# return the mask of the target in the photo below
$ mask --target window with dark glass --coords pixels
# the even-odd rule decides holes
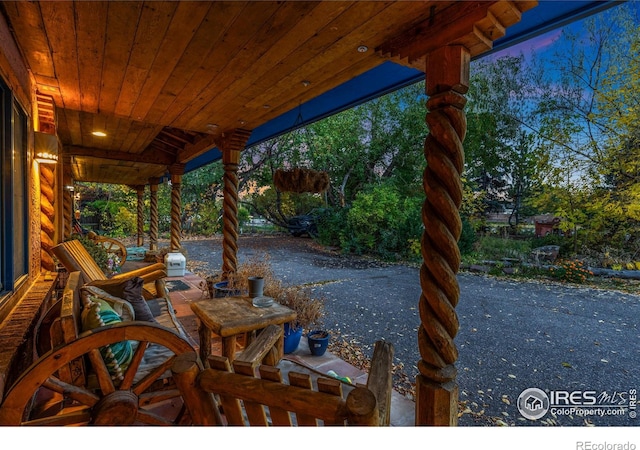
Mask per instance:
[[[0,77],[0,169],[2,176],[2,181],[0,185],[0,199],[1,203],[0,212],[0,274],[1,292],[12,291],[21,278],[28,273],[28,249],[29,251],[27,184],[28,166],[28,118],[25,111],[15,99],[6,83]]]

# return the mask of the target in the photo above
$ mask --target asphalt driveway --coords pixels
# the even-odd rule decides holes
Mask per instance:
[[[618,292],[547,282],[521,282],[468,273],[459,273],[461,294],[457,312],[461,326],[455,341],[460,352],[457,364],[461,406],[460,425],[546,425],[579,426],[592,425],[631,426],[640,423],[629,406],[635,390],[640,389],[640,332],[637,324],[640,311],[640,296]],[[418,267],[384,264],[364,258],[348,257],[317,247],[310,239],[281,236],[262,237],[242,236],[239,242],[239,259],[268,254],[276,275],[293,284],[311,283],[316,291],[327,299],[325,326],[340,333],[343,339],[355,342],[370,356],[375,340],[384,339],[394,343],[397,362],[402,363],[409,380],[413,381],[417,373],[416,362],[420,359],[417,346],[417,329],[420,323],[417,308],[420,291]],[[183,240],[188,253],[188,268],[197,273],[217,273],[221,265],[221,239]],[[550,400],[547,414],[535,421],[523,417],[517,406],[519,394],[530,388],[537,388],[546,393]]]

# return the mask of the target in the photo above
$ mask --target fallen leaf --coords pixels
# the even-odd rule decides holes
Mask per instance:
[[[566,362],[562,362],[562,366],[566,368],[572,368],[572,365]]]

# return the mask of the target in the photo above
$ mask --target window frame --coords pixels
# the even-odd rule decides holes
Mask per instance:
[[[29,117],[26,111],[18,101],[4,79],[0,76],[0,173],[2,177],[0,188],[0,296],[8,295],[27,280],[29,273],[29,218],[29,192],[28,188],[29,166]],[[22,205],[17,205],[15,197],[14,172],[16,162],[22,165]],[[24,237],[22,249],[15,248],[14,236],[15,222],[18,214],[22,216],[19,224]],[[19,125],[22,129],[22,144],[16,156],[15,141],[16,135],[15,130]],[[13,256],[15,250],[24,252],[21,263],[22,267],[18,268]],[[18,119],[23,123],[19,124],[15,123]]]

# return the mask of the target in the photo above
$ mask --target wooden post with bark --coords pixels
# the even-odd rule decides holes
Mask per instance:
[[[429,53],[426,66],[426,92],[428,96],[426,121],[430,130],[425,142],[425,156],[428,164],[423,174],[423,181],[426,197],[422,210],[422,217],[425,228],[422,240],[423,263],[420,272],[422,293],[419,302],[421,324],[418,335],[418,341],[421,359],[418,364],[419,372],[416,383],[416,425],[457,425],[458,409],[458,389],[455,364],[458,354],[454,339],[460,327],[455,309],[459,298],[459,286],[456,276],[460,263],[460,254],[457,243],[461,233],[461,222],[459,211],[463,192],[461,179],[464,163],[463,141],[466,133],[466,119],[463,109],[466,102],[464,95],[468,89],[470,54],[463,46],[446,46]]]
[[[145,186],[143,185],[136,186],[137,200],[137,246],[140,247],[144,245],[144,194]]]
[[[225,135],[216,141],[218,148],[222,151],[224,171],[223,227],[223,254],[222,275],[223,279],[227,278],[229,274],[237,272],[237,259],[239,226],[238,217],[238,167],[241,152],[244,148],[251,132],[243,129],[237,129]]]
[[[181,218],[182,214],[181,199],[181,182],[185,167],[184,164],[175,164],[169,167],[169,171],[171,178],[171,217],[170,250],[172,252],[178,252],[181,248]]]
[[[159,178],[149,178],[150,196],[150,213],[149,236],[150,243],[149,248],[150,251],[158,251],[158,224],[159,220],[158,211],[158,192]]]

